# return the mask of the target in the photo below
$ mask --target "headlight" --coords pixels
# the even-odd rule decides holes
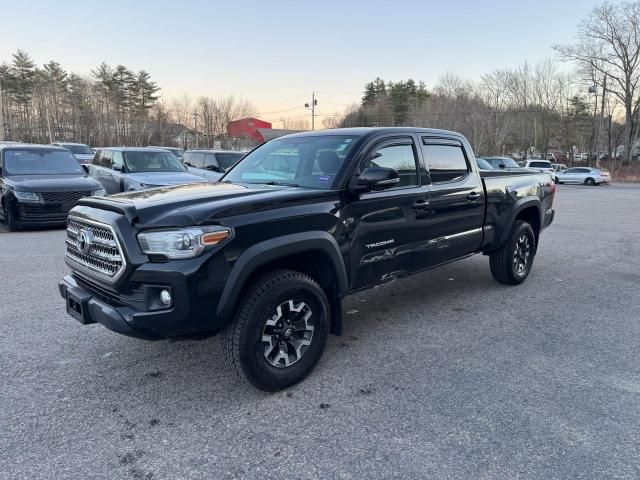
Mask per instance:
[[[191,258],[200,254],[208,247],[216,245],[231,237],[232,232],[229,228],[213,226],[215,227],[193,227],[174,230],[140,232],[137,237],[139,245],[145,254],[152,254],[163,255],[171,259],[178,259]]]
[[[20,201],[25,202],[39,202],[39,197],[36,193],[32,192],[18,191],[14,191],[13,193],[16,198]]]
[[[92,196],[105,196],[106,194],[106,190],[101,188],[101,189],[96,190],[92,192]]]

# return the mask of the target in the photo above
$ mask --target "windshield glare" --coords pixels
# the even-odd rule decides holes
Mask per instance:
[[[128,171],[133,173],[142,172],[184,172],[186,169],[175,155],[168,151],[132,151],[123,153]]]
[[[61,144],[63,148],[65,148],[69,150],[74,154],[91,155],[93,155],[93,153],[87,145],[64,144]]]
[[[84,175],[84,171],[78,162],[69,151],[63,150],[35,149],[21,149],[19,150],[5,150],[3,166],[5,174],[10,175],[48,175],[69,174]]]
[[[357,137],[326,135],[275,139],[266,143],[249,153],[224,176],[222,180],[239,183],[290,184],[303,187],[325,189],[331,188],[336,175]]]

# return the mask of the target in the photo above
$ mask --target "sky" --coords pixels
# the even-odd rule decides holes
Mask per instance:
[[[416,79],[433,86],[441,75],[451,72],[472,80],[496,68],[510,67],[554,56],[553,45],[571,42],[579,23],[602,0],[451,0],[393,1],[327,0],[316,2],[298,1],[112,0],[106,1],[84,0],[0,0],[0,62],[9,61],[17,48],[27,51],[39,65],[55,59],[67,70],[86,75],[103,61],[113,65],[122,64],[134,70],[146,69],[160,86],[165,100],[182,95],[220,97],[231,95],[252,102],[261,118],[271,121],[305,115],[304,103],[310,101],[312,92],[318,92],[318,112],[325,115],[343,111],[346,105],[360,100],[364,84],[378,77],[388,80]]]

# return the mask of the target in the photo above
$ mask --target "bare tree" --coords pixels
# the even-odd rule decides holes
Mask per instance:
[[[563,58],[577,62],[586,69],[592,69],[609,79],[608,89],[624,105],[625,123],[624,141],[626,160],[631,160],[636,112],[638,108],[638,92],[640,77],[640,1],[615,4],[606,3],[594,9],[590,15],[579,25],[575,43],[570,45],[559,45],[554,47]]]

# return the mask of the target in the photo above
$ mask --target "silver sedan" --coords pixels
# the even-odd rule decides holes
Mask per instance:
[[[603,183],[610,184],[610,177],[609,173],[594,168],[580,167],[568,168],[563,172],[555,172],[555,182],[562,184],[575,184],[598,185]]]

